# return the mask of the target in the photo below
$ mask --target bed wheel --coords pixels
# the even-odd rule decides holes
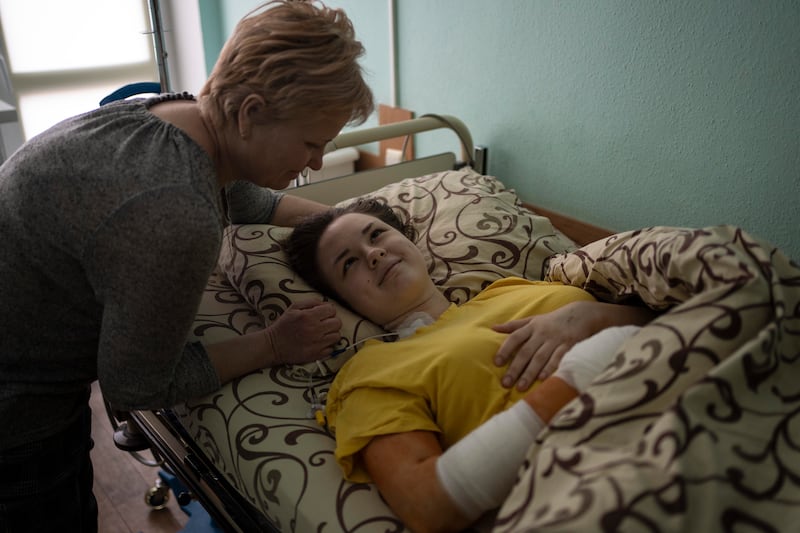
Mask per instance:
[[[192,502],[193,498],[190,492],[179,492],[176,497],[179,506],[183,507],[188,505]]]
[[[165,508],[169,499],[170,487],[163,482],[161,478],[157,478],[153,487],[150,488],[145,494],[145,502],[151,507],[157,510]]]

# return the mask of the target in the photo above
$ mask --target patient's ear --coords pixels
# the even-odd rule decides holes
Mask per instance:
[[[241,138],[246,140],[251,134],[253,126],[259,122],[259,117],[263,114],[266,104],[263,98],[259,94],[251,93],[243,100],[237,115],[239,134]]]

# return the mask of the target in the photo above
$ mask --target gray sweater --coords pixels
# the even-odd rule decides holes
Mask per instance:
[[[154,100],[114,103],[60,123],[22,146],[0,169],[0,450],[54,434],[70,423],[86,403],[91,383],[98,378],[105,398],[118,410],[165,407],[217,389],[221,384],[202,345],[186,341],[205,285],[218,257],[224,221],[215,171],[208,155],[182,131],[152,115],[147,108]],[[265,223],[270,220],[281,195],[242,181],[227,189],[231,221]]]

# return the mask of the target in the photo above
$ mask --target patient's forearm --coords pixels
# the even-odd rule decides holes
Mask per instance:
[[[578,396],[578,391],[559,377],[552,376],[544,381],[528,393],[523,398],[545,424],[549,422],[558,411],[573,399]]]
[[[652,320],[657,316],[657,312],[647,307],[641,306],[635,306],[602,302],[576,302],[584,308],[577,310],[578,313],[591,313],[596,322],[594,333],[610,327],[632,325],[643,326]]]

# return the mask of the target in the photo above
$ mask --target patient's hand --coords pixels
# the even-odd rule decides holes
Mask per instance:
[[[511,361],[501,381],[506,388],[515,384],[519,390],[525,390],[531,386],[536,379],[543,379],[554,373],[563,355],[578,342],[598,332],[598,309],[595,302],[582,301],[568,304],[552,312],[516,320],[494,326],[495,331],[509,334],[496,354],[494,360],[496,366],[502,366]]]
[[[334,346],[340,339],[341,320],[337,317],[335,308],[330,302],[310,301],[298,304],[293,304],[273,323],[267,329],[266,335],[276,363],[289,364],[300,364],[310,362],[330,355]]]
[[[518,390],[526,390],[536,378],[543,379],[553,374],[565,353],[577,343],[608,327],[630,325],[644,325],[656,316],[655,312],[645,307],[632,306],[595,301],[577,301],[568,304],[552,312],[507,322],[493,327],[495,331],[509,334],[495,356],[494,362],[498,366],[503,366],[511,360],[502,382],[505,387],[512,387],[516,382]]]

